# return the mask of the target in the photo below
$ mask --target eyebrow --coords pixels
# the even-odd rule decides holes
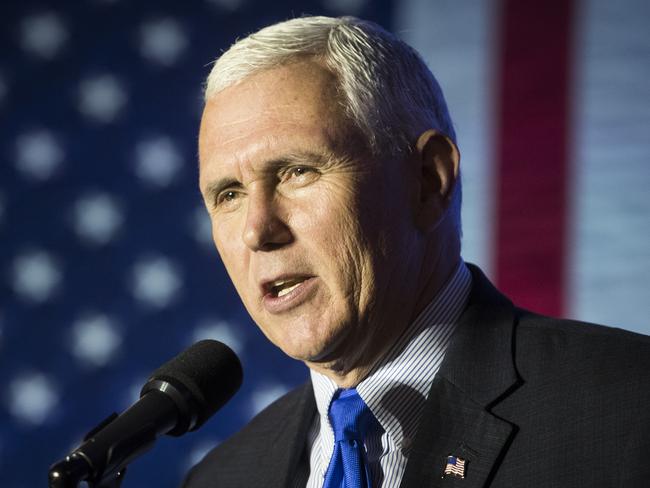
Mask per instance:
[[[329,153],[319,153],[308,151],[290,152],[280,157],[265,161],[262,164],[263,168],[262,172],[268,174],[273,174],[284,168],[297,165],[307,165],[319,167],[326,167],[334,160],[333,155]],[[238,180],[232,177],[223,177],[207,185],[204,193],[207,200],[213,200],[215,196],[227,189],[237,189],[243,187],[242,183]]]

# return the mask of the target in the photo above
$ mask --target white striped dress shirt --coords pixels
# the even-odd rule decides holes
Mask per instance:
[[[365,446],[374,488],[397,488],[404,474],[412,443],[430,387],[444,357],[451,336],[466,304],[471,286],[471,274],[462,260],[453,275],[389,351],[376,368],[355,388],[379,422],[383,430],[365,440]],[[334,446],[334,434],[328,418],[329,405],[338,387],[333,381],[321,374],[311,371],[311,376],[318,412],[310,430],[307,445],[309,449],[310,471],[307,488],[321,488]]]

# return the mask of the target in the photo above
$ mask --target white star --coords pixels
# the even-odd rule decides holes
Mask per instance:
[[[202,245],[211,248],[213,247],[212,230],[212,225],[211,220],[204,206],[200,206],[195,208],[191,215],[192,225],[194,238]]]
[[[237,326],[231,324],[225,321],[217,320],[206,320],[198,325],[195,329],[192,335],[193,343],[205,339],[213,339],[222,342],[230,347],[239,357],[243,353],[244,345],[244,337],[238,330]]]
[[[15,163],[18,170],[27,176],[35,180],[46,180],[52,177],[61,165],[65,156],[63,149],[60,143],[50,131],[40,130],[18,136],[16,143],[16,159]]]
[[[72,326],[72,353],[81,361],[91,366],[101,367],[109,363],[121,345],[122,339],[118,332],[114,321],[104,315],[99,314],[91,315],[80,319]]]
[[[223,9],[231,12],[236,10],[240,8],[245,0],[207,0],[211,3]]]
[[[360,13],[361,9],[365,6],[367,0],[323,0],[323,6],[328,9],[336,12],[340,14],[354,15]]]
[[[68,33],[60,17],[51,12],[43,12],[26,18],[22,23],[21,28],[21,44],[23,49],[35,55],[48,59],[53,59],[66,41],[68,37]]]
[[[170,18],[156,20],[150,21],[142,25],[141,30],[140,50],[142,55],[152,61],[165,66],[171,66],[176,62],[188,45],[187,37],[178,23],[174,20]]]
[[[90,118],[102,123],[108,123],[114,121],[126,104],[127,100],[127,95],[122,83],[115,76],[108,74],[97,76],[80,81],[78,109],[81,113]]]
[[[13,263],[13,280],[12,285],[15,292],[24,298],[37,303],[43,302],[49,299],[54,293],[59,286],[62,278],[61,268],[51,255],[43,251],[31,251],[18,256]]]
[[[155,186],[162,187],[169,185],[180,170],[182,166],[182,157],[178,149],[172,140],[168,137],[162,136],[139,142],[136,147],[136,174],[144,181]]]
[[[149,258],[141,260],[135,264],[133,274],[133,293],[136,298],[145,304],[156,307],[164,307],[170,304],[178,295],[182,286],[182,282],[177,268],[169,259],[161,257]]]
[[[286,386],[278,383],[270,383],[261,387],[254,391],[251,397],[251,416],[255,415],[278,398],[288,392],[289,390]]]
[[[113,196],[101,193],[95,193],[81,198],[75,203],[73,213],[75,232],[88,243],[102,245],[110,242],[123,222],[123,217],[121,209]]]
[[[17,378],[12,381],[9,386],[9,411],[17,420],[33,425],[38,425],[42,424],[50,413],[59,402],[59,396],[53,383],[43,375],[39,373],[35,373]]]

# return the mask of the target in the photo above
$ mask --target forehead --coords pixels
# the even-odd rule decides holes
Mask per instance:
[[[331,150],[338,141],[345,125],[341,116],[336,91],[335,78],[329,71],[312,61],[303,61],[263,71],[247,78],[243,81],[218,93],[207,102],[203,113],[199,138],[199,154],[202,174],[233,162],[253,162],[262,154],[266,157],[280,157],[282,152],[300,151],[305,145],[318,146]]]

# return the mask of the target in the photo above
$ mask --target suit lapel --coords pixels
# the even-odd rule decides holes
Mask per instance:
[[[516,426],[492,413],[492,408],[519,386],[519,379],[513,363],[513,342],[514,306],[496,290],[476,267],[469,265],[474,279],[468,305],[460,320],[442,365],[432,385],[402,483],[402,488],[431,487],[455,487],[476,488],[488,486],[516,433]],[[449,454],[466,460],[465,478],[442,477]]]

